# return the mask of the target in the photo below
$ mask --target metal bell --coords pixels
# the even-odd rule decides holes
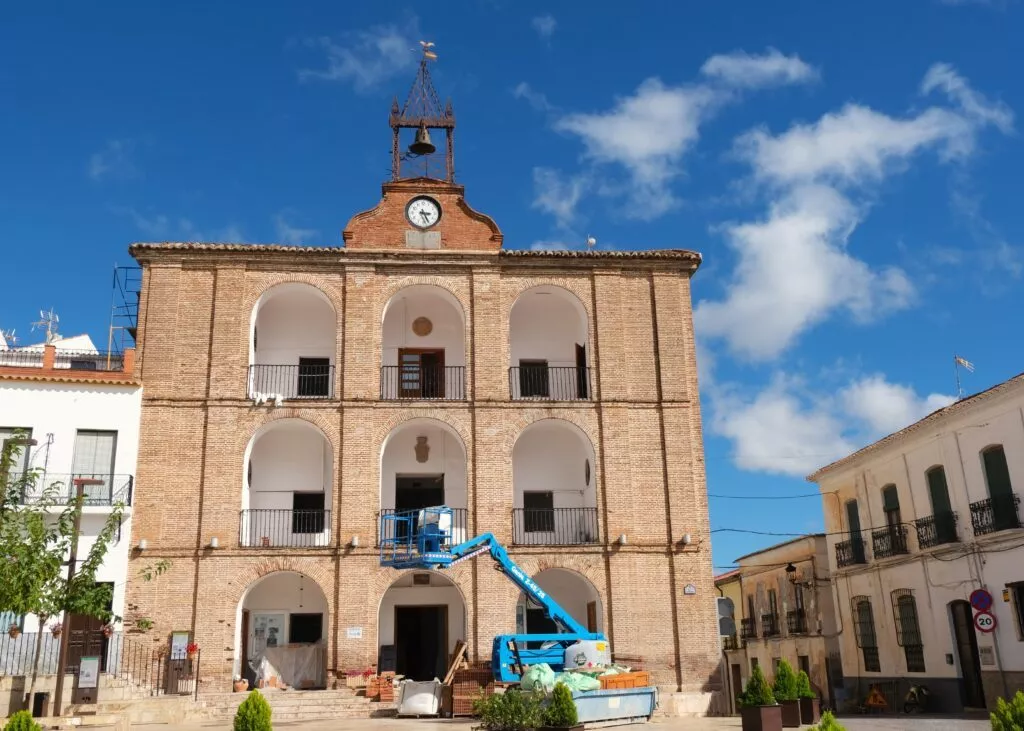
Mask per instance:
[[[431,141],[429,133],[426,126],[421,126],[417,131],[414,140],[408,149],[411,154],[418,155],[427,155],[435,152],[436,148]]]

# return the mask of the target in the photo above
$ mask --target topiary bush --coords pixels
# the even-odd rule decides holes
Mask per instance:
[[[272,731],[271,717],[272,713],[270,705],[261,693],[255,690],[250,693],[240,705],[235,716],[233,726],[234,731]]]
[[[776,699],[771,688],[759,666],[755,666],[744,691],[740,698],[740,702],[743,707],[750,707],[776,705]]]
[[[776,671],[773,687],[773,694],[777,702],[788,701],[794,701],[798,699],[797,688],[797,679],[792,667],[786,660],[781,660]]]
[[[846,731],[845,727],[838,723],[831,711],[827,711],[822,714],[819,724],[811,727],[810,731]]]
[[[990,714],[991,727],[992,731],[1019,731],[1024,728],[1024,692],[1018,691],[1008,704],[1005,699],[998,699],[995,711]]]
[[[578,724],[578,713],[569,688],[563,683],[557,683],[554,688],[551,700],[544,712],[543,719],[545,725],[549,727],[566,728],[572,727]]]
[[[797,697],[811,699],[815,698],[816,696],[811,686],[808,674],[804,671],[800,670],[797,675],[796,680],[796,687]]]
[[[42,731],[41,725],[35,722],[30,712],[26,710],[22,710],[12,714],[2,731]]]
[[[534,729],[542,725],[543,719],[541,696],[535,693],[511,689],[502,693],[484,697],[474,701],[473,710],[480,717],[481,723],[476,728],[488,731],[526,731]]]

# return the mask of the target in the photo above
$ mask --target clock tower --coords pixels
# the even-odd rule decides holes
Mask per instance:
[[[472,209],[464,200],[464,186],[455,183],[454,166],[454,143],[455,117],[450,99],[443,107],[430,77],[428,63],[437,58],[432,43],[421,42],[423,53],[415,79],[404,104],[400,107],[396,96],[391,108],[390,123],[392,130],[392,178],[382,186],[382,198],[375,208],[354,215],[343,231],[344,244],[350,249],[385,249],[495,251],[501,250],[503,235],[491,218]],[[439,150],[434,141],[443,135],[443,148]],[[411,142],[403,152],[403,138],[410,138]]]

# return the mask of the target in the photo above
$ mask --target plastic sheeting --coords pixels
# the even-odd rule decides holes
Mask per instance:
[[[253,662],[258,686],[261,680],[264,687],[288,687],[296,689],[326,688],[326,646],[322,641],[315,644],[292,644],[276,647],[266,648],[260,657]]]
[[[545,663],[539,663],[539,664],[531,666],[523,673],[520,684],[523,690],[542,690],[545,692],[552,692],[555,682],[555,675],[551,667]]]
[[[586,692],[600,689],[601,682],[587,674],[576,672],[565,672],[557,674],[554,679],[556,684],[561,683],[565,684],[571,691]]]
[[[440,681],[436,679],[431,681],[420,682],[409,680],[402,681],[399,687],[397,702],[399,716],[433,716],[438,714],[441,702],[442,685]]]

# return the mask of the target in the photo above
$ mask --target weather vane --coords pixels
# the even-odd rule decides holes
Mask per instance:
[[[436,52],[431,49],[435,46],[434,42],[422,41],[418,41],[422,48],[423,56],[425,59],[436,60],[438,57]]]

